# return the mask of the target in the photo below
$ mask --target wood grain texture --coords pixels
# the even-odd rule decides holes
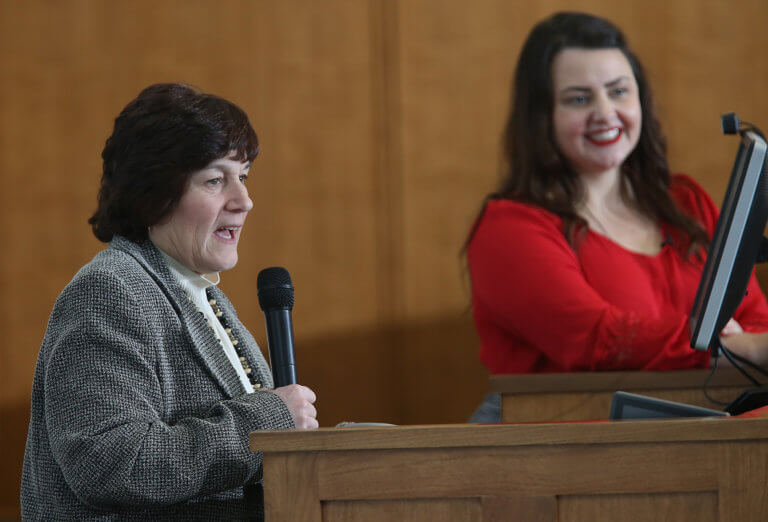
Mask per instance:
[[[558,512],[558,500],[554,495],[540,496],[506,495],[508,496],[481,496],[482,522],[505,522],[513,520],[531,522],[557,522]]]
[[[502,422],[531,422],[574,421],[608,419],[613,398],[613,392],[624,389],[618,387],[615,391],[591,392],[519,394],[502,395]],[[723,405],[708,400],[700,389],[678,390],[648,389],[638,389],[631,392],[641,395],[692,405],[721,410]],[[720,387],[709,390],[710,397],[726,404],[733,400],[743,391],[744,387]]]
[[[718,474],[720,483],[719,508],[720,520],[724,522],[756,522],[765,520],[768,512],[768,461],[768,448],[765,444],[744,441],[745,443],[725,445],[721,450],[722,454],[718,456],[719,467]],[[746,505],[739,500],[747,495],[751,500],[750,504]]]
[[[291,271],[296,288],[295,324],[300,378],[318,392],[320,422],[327,426],[343,420],[378,420],[399,423],[462,422],[486,391],[486,375],[476,358],[477,341],[468,314],[469,292],[459,252],[480,201],[496,182],[500,132],[507,108],[510,76],[521,44],[533,24],[557,9],[574,8],[567,0],[546,0],[525,4],[494,0],[471,4],[454,0],[390,1],[312,0],[182,0],[115,2],[92,0],[0,0],[0,175],[6,181],[0,195],[0,219],[4,225],[4,254],[0,259],[0,324],[5,340],[0,349],[0,412],[26,409],[37,352],[54,299],[76,271],[103,246],[93,238],[85,222],[94,208],[101,150],[117,112],[145,86],[158,81],[184,81],[231,99],[247,111],[264,145],[249,185],[255,204],[243,236],[239,266],[224,275],[222,286],[257,339],[264,340],[263,320],[255,294],[255,274],[264,266],[283,265]],[[764,127],[768,124],[768,102],[762,90],[768,79],[768,61],[756,59],[768,45],[768,4],[760,0],[744,0],[736,7],[720,0],[630,1],[584,0],[577,8],[609,17],[622,27],[648,70],[669,142],[671,168],[688,172],[721,202],[736,145],[720,135],[717,117],[730,109]],[[25,426],[4,414],[3,446],[12,454],[0,477],[0,509],[15,513]]]
[[[513,445],[528,446],[555,444],[611,443],[616,444],[654,443],[677,441],[692,442],[735,440],[765,440],[768,436],[768,418],[743,419],[739,418],[718,417],[699,419],[666,419],[662,421],[616,421],[549,423],[473,425],[438,425],[387,427],[323,428],[311,431],[267,431],[251,432],[250,447],[252,451],[278,452],[325,451],[336,449],[353,450],[440,448],[452,448],[478,446],[493,447]]]
[[[715,522],[722,519],[718,517],[718,495],[714,492],[697,492],[695,493],[668,493],[624,495],[593,495],[563,496],[558,499],[558,522],[576,522],[600,520],[612,520],[624,522],[648,522],[693,520],[704,522]]]
[[[704,445],[668,443],[640,444],[586,444],[570,445],[557,443],[549,447],[538,445],[490,448],[473,446],[457,448],[374,451],[321,455],[318,483],[320,499],[466,497],[474,494],[503,495],[513,492],[523,495],[584,494],[598,491],[605,493],[688,491],[715,490],[718,484],[717,463],[710,458]]]
[[[584,0],[576,6],[566,0],[545,0],[530,4],[493,0],[470,4],[456,0],[428,0],[400,3],[401,77],[403,88],[403,146],[405,238],[407,304],[409,316],[441,315],[466,303],[468,285],[462,285],[460,266],[446,253],[462,244],[484,196],[497,186],[500,137],[508,108],[512,72],[520,49],[533,24],[556,11],[576,9],[607,17],[622,29],[645,66],[655,93],[663,130],[668,138],[671,170],[689,173],[707,189],[719,205],[722,199],[737,147],[736,140],[721,135],[719,118],[722,113],[734,110],[757,121],[768,122],[768,102],[761,89],[768,74],[768,64],[756,58],[768,44],[763,25],[768,16],[768,4],[759,0],[742,1],[737,7],[717,0],[652,1],[612,3],[599,0]]]
[[[309,522],[320,522],[324,519],[318,494],[317,455],[308,454],[287,454],[264,462],[264,474],[269,477],[269,488],[272,493],[265,501],[265,520],[297,520]]]
[[[608,419],[614,392],[624,391],[707,408],[720,409],[739,395],[745,387],[745,378],[733,368],[721,368],[712,377],[707,385],[707,395],[720,403],[711,401],[704,392],[704,385],[710,377],[711,370],[698,370],[659,372],[592,372],[565,374],[499,375],[490,377],[491,389],[502,394],[502,422],[537,422]]]
[[[408,500],[370,500],[348,501],[332,501],[323,503],[323,522],[351,522],[388,520],[394,522],[419,522],[429,520],[445,522],[484,522],[482,509],[478,499],[410,499]]]
[[[311,2],[241,2],[228,0],[214,5],[207,2],[140,2],[117,4],[89,1],[2,3],[2,104],[3,126],[0,156],[5,177],[30,180],[22,189],[2,192],[9,225],[34,207],[34,219],[23,218],[26,226],[8,226],[5,291],[16,305],[9,308],[9,345],[29,345],[27,350],[3,350],[12,367],[24,368],[9,374],[0,385],[19,398],[27,394],[36,351],[54,298],[78,268],[102,247],[92,236],[85,222],[94,207],[100,169],[99,154],[116,114],[143,87],[156,81],[184,81],[234,100],[248,112],[262,142],[262,156],[256,161],[250,187],[255,206],[249,217],[240,250],[240,266],[224,275],[223,286],[233,299],[245,323],[262,339],[263,321],[256,297],[255,274],[266,265],[288,265],[298,293],[294,317],[302,340],[346,329],[368,330],[378,325],[376,194],[373,150],[378,146],[374,132],[368,4],[338,0],[331,8]]]
[[[637,390],[654,390],[683,389],[701,390],[712,373],[711,369],[664,371],[622,371],[555,373],[492,375],[490,379],[490,387],[492,391],[508,394],[526,394],[587,391],[591,392],[623,390],[633,392]],[[743,375],[734,368],[720,368],[713,374],[707,388],[734,387],[744,386],[747,381]]]
[[[660,520],[690,521],[709,520],[764,520],[768,513],[765,489],[765,460],[767,443],[765,425],[751,425],[740,420],[688,420],[622,424],[640,433],[633,442],[621,441],[608,434],[619,424],[597,423],[557,424],[539,427],[561,439],[572,429],[579,434],[568,442],[557,442],[530,431],[525,442],[510,435],[517,429],[525,431],[528,426],[437,426],[367,431],[369,436],[387,432],[393,444],[369,450],[363,439],[351,447],[344,430],[326,431],[328,446],[318,451],[301,448],[286,452],[282,444],[265,443],[265,462],[306,455],[316,459],[318,505],[325,504],[323,512],[344,515],[343,520],[364,513],[364,521],[396,520],[410,513],[408,503],[425,514],[449,505],[472,506],[479,500],[483,520],[616,521],[642,522]],[[305,478],[305,465],[297,458],[291,467],[271,468],[280,481]],[[684,424],[700,432],[701,440],[688,440]],[[402,449],[397,446],[404,436],[411,439],[412,449]],[[265,497],[281,494],[265,482]],[[303,434],[295,438],[311,441],[313,434]],[[474,510],[463,514],[471,520],[477,519]],[[752,438],[741,439],[745,431],[751,431]],[[674,441],[675,430],[684,436]],[[594,436],[602,430],[605,436]]]
[[[116,113],[147,84],[163,81],[183,81],[233,100],[247,112],[263,143],[249,186],[255,203],[244,232],[238,268],[223,275],[222,286],[236,304],[241,319],[264,345],[263,318],[256,298],[256,273],[265,266],[284,265],[291,271],[298,296],[295,312],[300,376],[317,375],[310,383],[327,405],[325,422],[332,424],[354,415],[396,419],[400,405],[389,389],[395,366],[391,342],[371,342],[386,323],[380,319],[381,254],[390,242],[380,237],[384,229],[378,222],[388,210],[378,207],[375,149],[381,145],[375,138],[371,6],[364,2],[337,0],[320,4],[309,1],[182,1],[113,3],[87,0],[37,1],[0,3],[0,172],[7,184],[0,194],[0,217],[5,225],[5,254],[0,261],[4,342],[0,350],[0,401],[10,409],[27,404],[38,349],[54,299],[78,269],[103,247],[91,234],[86,221],[93,210],[100,171],[100,153]],[[18,511],[18,488],[26,424],[14,424],[4,441],[14,442],[0,481],[10,512]],[[358,378],[344,380],[355,365],[341,364],[346,358],[356,362]],[[371,388],[369,398],[357,392],[348,410],[345,398],[364,388]],[[330,350],[319,350],[331,339],[337,344]]]

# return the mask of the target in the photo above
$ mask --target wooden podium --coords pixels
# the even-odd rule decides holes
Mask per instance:
[[[768,419],[707,418],[703,419],[512,425],[455,425],[378,428],[325,428],[314,431],[253,432],[250,438],[251,450],[264,452],[264,484],[267,521],[346,521],[529,521],[648,522],[661,520],[678,521],[763,522],[768,519]]]
[[[703,386],[712,371],[708,369],[656,372],[640,371],[543,374],[498,375],[490,377],[490,389],[502,395],[502,421],[507,422],[541,422],[603,419],[608,417],[613,393],[618,390],[716,409],[723,409],[720,405],[710,402],[703,393]],[[745,389],[753,386],[734,368],[718,368],[707,387],[709,395],[722,402],[729,402]]]

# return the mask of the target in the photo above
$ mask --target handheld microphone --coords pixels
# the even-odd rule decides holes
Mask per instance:
[[[273,267],[262,270],[257,276],[257,292],[260,306],[265,316],[268,347],[275,388],[297,383],[295,367],[293,331],[291,312],[294,302],[294,291],[288,271],[281,267]]]

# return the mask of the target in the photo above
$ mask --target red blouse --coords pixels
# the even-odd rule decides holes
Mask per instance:
[[[665,244],[659,254],[650,256],[629,251],[591,229],[580,239],[576,251],[569,245],[562,231],[562,220],[554,214],[537,206],[509,200],[496,200],[488,203],[468,247],[468,258],[472,284],[474,318],[481,342],[480,358],[493,374],[637,369],[660,370],[707,367],[709,355],[690,348],[689,318],[704,263],[693,255],[686,261],[674,246]],[[673,176],[671,193],[681,209],[701,222],[711,239],[719,212],[712,200],[697,183],[687,176]],[[768,331],[768,304],[753,274],[748,287],[748,294],[733,316],[746,332]]]

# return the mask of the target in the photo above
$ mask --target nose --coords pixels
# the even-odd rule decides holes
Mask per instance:
[[[613,102],[610,97],[603,93],[602,95],[596,97],[593,107],[593,117],[598,121],[608,121],[615,113],[615,108]]]
[[[243,183],[238,181],[238,182],[231,185],[229,197],[227,203],[227,210],[234,212],[249,212],[253,207],[253,203],[248,194],[247,188]]]

